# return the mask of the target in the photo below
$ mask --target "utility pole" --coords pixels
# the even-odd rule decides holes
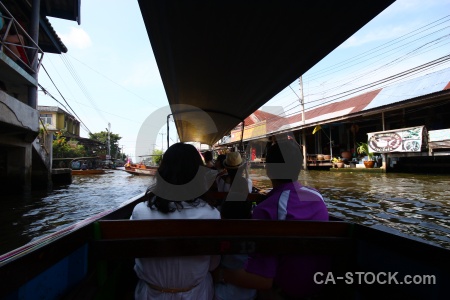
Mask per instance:
[[[111,125],[112,124],[108,123],[108,131],[107,129],[108,133],[108,141],[107,139],[108,143],[108,158],[109,160],[111,158],[110,153],[110,131]]]
[[[299,79],[299,83],[301,95],[300,104],[301,102],[302,112],[302,119],[303,123],[302,134],[302,138],[303,166],[303,170],[307,170],[307,166],[306,147],[306,130],[305,126],[306,122],[305,117],[304,98],[303,87],[302,76],[300,76]]]
[[[164,133],[159,133],[161,136],[161,151],[163,151],[163,139]]]
[[[106,159],[111,159],[110,152],[110,131],[111,125],[112,124],[108,123],[108,128],[105,128],[107,132],[107,155]]]

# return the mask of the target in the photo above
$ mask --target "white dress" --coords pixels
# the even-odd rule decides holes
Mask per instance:
[[[215,269],[218,265],[220,261],[220,256],[210,256],[205,255],[201,256],[171,257],[145,258],[135,258],[135,270],[138,277],[140,279],[135,291],[135,299],[174,299],[181,300],[201,299],[209,300],[214,298],[214,292],[213,281],[210,272]],[[176,211],[166,214],[162,213],[155,209],[151,209],[147,206],[147,202],[140,203],[134,207],[131,219],[220,219],[220,214],[218,210],[212,207],[202,200],[196,207],[186,202],[182,202],[184,208],[180,211]],[[173,293],[166,293],[158,291],[149,287],[147,283],[164,288],[185,288],[194,287],[187,292]]]
[[[232,186],[228,183],[224,181],[222,177],[217,177],[216,181],[218,192],[229,192],[231,187]],[[251,179],[247,178],[246,177],[249,193],[253,192],[252,191],[253,187]]]

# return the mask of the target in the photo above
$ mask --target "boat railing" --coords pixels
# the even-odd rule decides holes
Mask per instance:
[[[3,26],[5,29],[0,35],[0,51],[7,53],[7,55],[15,58],[14,61],[19,62],[21,67],[30,74],[34,74],[38,71],[42,61],[44,53],[42,49],[38,46],[37,42],[32,39],[26,31],[8,10],[3,3],[0,2],[0,11],[5,23]],[[17,47],[18,51],[23,51],[23,57],[19,56],[10,49],[10,47]],[[17,34],[19,42],[12,42],[7,38]],[[36,64],[36,68],[32,67]]]
[[[119,259],[141,257],[164,256],[246,254],[251,253],[280,254],[314,254],[347,255],[352,252],[351,223],[335,221],[285,221],[263,220],[230,220],[101,220],[95,223],[98,238],[92,244],[94,257],[101,259]]]

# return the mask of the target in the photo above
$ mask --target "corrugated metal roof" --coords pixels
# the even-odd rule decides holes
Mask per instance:
[[[80,25],[80,14],[81,0],[46,0],[41,2],[41,14],[52,17],[69,20],[76,21]]]
[[[245,126],[251,125],[256,123],[261,122],[265,120],[270,120],[276,118],[280,118],[280,117],[271,113],[260,110],[257,110],[244,120],[245,124]]]
[[[416,78],[381,89],[383,90],[362,110],[367,110],[384,106],[414,98],[437,92],[444,90],[449,85],[450,75],[450,68],[448,68]]]
[[[450,68],[448,68],[416,78],[392,85],[383,89],[379,89],[338,102],[328,104],[306,111],[305,114],[306,125],[311,124],[316,124],[348,115],[405,101],[429,94],[439,92],[450,88]],[[268,129],[266,134],[282,131],[293,130],[303,126],[302,115],[300,113],[286,118],[270,118],[266,120]]]
[[[55,54],[66,53],[68,50],[60,38],[57,34],[47,17],[41,17],[41,25],[42,29],[47,33],[47,35],[39,34],[39,46],[44,52],[55,53]],[[52,40],[56,42],[52,44]]]
[[[75,117],[71,114],[60,108],[56,106],[38,106],[38,111],[41,112],[53,112],[62,113],[72,117],[75,119]]]
[[[338,102],[331,103],[326,105],[315,108],[305,112],[305,116],[306,124],[309,124],[327,120],[330,119],[343,116],[361,111],[370,104],[373,99],[380,93],[380,89],[373,91],[360,95]],[[297,114],[288,118],[289,125],[280,126],[277,130],[284,130],[295,127],[302,126],[303,124],[302,118],[301,114]]]

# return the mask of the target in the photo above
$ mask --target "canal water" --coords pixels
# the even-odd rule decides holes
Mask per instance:
[[[450,176],[417,174],[343,173],[324,171],[302,171],[298,180],[303,184],[316,188],[323,194],[330,213],[344,219],[404,236],[410,236],[418,240],[450,249]],[[125,201],[144,192],[151,183],[153,177],[143,176],[133,176],[121,170],[113,170],[106,174],[89,176],[74,176],[72,184],[47,192],[34,193],[28,196],[9,196],[1,201],[2,207],[0,214],[0,253],[4,253],[45,235],[52,233],[69,225],[105,210],[115,208]],[[265,175],[265,169],[250,169],[250,176],[255,186],[262,188],[270,188],[270,182]]]

